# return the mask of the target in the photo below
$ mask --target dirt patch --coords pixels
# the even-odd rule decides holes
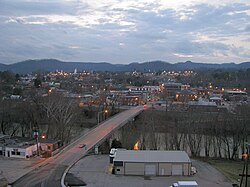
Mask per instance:
[[[69,173],[68,173],[65,178],[65,184],[66,184],[71,187],[76,186],[86,186],[87,184],[78,178],[73,175],[75,174]]]

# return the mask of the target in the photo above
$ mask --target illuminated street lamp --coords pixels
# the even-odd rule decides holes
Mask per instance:
[[[43,139],[47,138],[45,137],[47,136],[43,133],[41,137]]]
[[[108,110],[106,109],[104,110],[104,114],[105,120],[106,120],[108,112]]]
[[[103,111],[98,112],[98,117],[97,115],[98,119],[97,122],[98,120],[98,126],[100,122],[100,114],[105,113],[105,118],[106,120],[106,116],[108,112],[108,110],[106,109]]]

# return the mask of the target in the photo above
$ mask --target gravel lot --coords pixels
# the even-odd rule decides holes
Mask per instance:
[[[95,187],[118,187],[126,186],[149,187],[153,186],[162,187],[168,187],[173,183],[177,181],[184,180],[196,180],[200,187],[230,187],[232,186],[222,174],[214,168],[208,164],[200,161],[194,160],[192,165],[197,168],[198,172],[195,176],[189,177],[178,176],[160,177],[151,177],[146,179],[141,176],[117,176],[110,173],[109,168],[109,155],[91,155],[93,156],[88,156],[79,161],[70,171],[73,175],[77,177],[83,181],[88,185],[86,186]]]
[[[1,176],[5,178],[9,183],[13,182],[26,173],[30,171],[33,167],[39,163],[43,162],[45,159],[43,158],[35,157],[29,160],[17,158],[12,158],[0,157],[0,173],[2,174]]]

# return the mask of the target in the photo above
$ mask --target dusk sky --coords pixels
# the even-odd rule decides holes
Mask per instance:
[[[155,0],[32,0],[0,0],[0,63],[9,64],[29,59],[36,59],[53,58],[65,61],[92,62],[109,62],[115,64],[127,64],[133,62],[142,62],[154,60],[161,60],[173,63],[190,60],[196,62],[211,62],[216,63],[233,62],[238,63],[250,60],[250,0]]]

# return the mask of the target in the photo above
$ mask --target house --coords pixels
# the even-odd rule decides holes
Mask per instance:
[[[130,175],[153,176],[173,176],[171,175],[187,176],[191,175],[191,166],[192,164],[190,159],[186,152],[182,151],[161,151],[141,150],[143,151],[123,150],[121,151],[117,150],[115,158],[113,159],[114,173],[118,175]]]
[[[19,158],[27,158],[37,155],[37,149],[40,145],[39,143],[37,144],[35,139],[33,138],[15,137],[11,137],[7,135],[1,135],[0,138],[0,156],[6,157]]]

